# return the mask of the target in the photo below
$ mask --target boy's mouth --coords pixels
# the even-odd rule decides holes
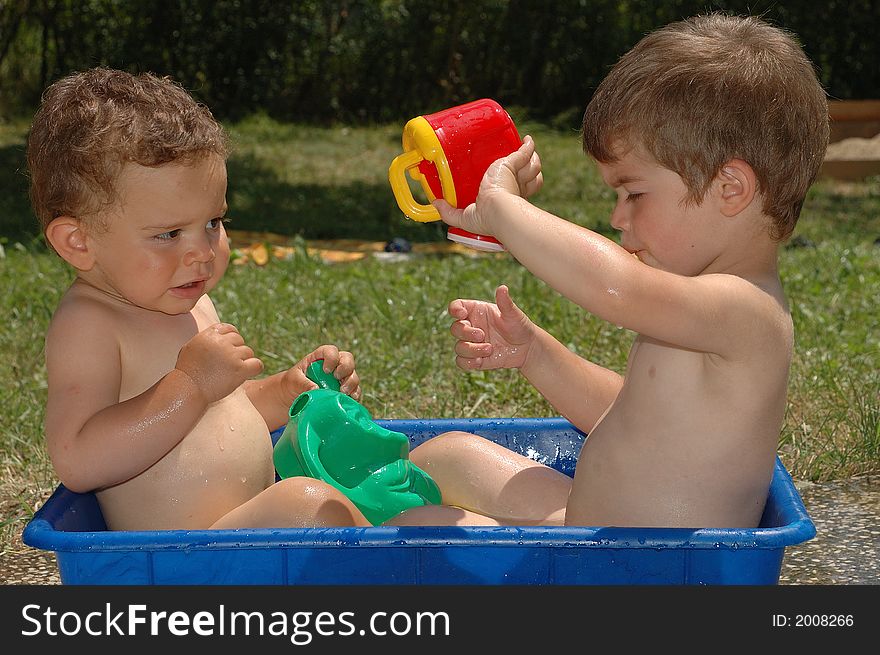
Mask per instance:
[[[172,295],[182,298],[188,298],[199,297],[204,293],[207,279],[202,279],[200,280],[196,280],[171,288],[170,291]]]

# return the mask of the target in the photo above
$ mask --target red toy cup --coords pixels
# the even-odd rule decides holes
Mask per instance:
[[[512,153],[520,147],[522,141],[510,116],[498,103],[490,99],[482,99],[410,120],[404,127],[402,140],[404,153],[394,159],[389,169],[389,180],[399,207],[408,218],[421,222],[441,220],[434,206],[421,204],[414,199],[405,177],[406,173],[420,183],[430,202],[441,197],[454,207],[463,208],[475,201],[484,173],[493,162]],[[449,239],[483,250],[499,251],[505,248],[494,238],[451,227],[446,232]]]

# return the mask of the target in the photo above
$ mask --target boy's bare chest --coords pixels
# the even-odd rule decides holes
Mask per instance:
[[[702,378],[711,372],[717,365],[709,354],[676,347],[648,338],[640,336],[636,340],[629,354],[627,365],[626,379],[628,383],[668,384],[674,381],[682,382]]]
[[[120,391],[120,402],[137,395],[149,388],[174,368],[181,348],[202,329],[215,321],[208,322],[197,315],[188,315],[149,317],[144,319],[128,321],[120,333],[120,364],[121,368]]]

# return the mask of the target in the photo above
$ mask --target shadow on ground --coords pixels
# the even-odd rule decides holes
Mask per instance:
[[[250,155],[233,157],[228,163],[229,179],[228,193],[230,228],[245,231],[266,232],[307,239],[348,239],[370,241],[389,241],[398,236],[413,242],[432,242],[445,240],[445,227],[439,222],[425,224],[407,220],[398,207],[388,184],[371,184],[357,181],[345,184],[297,184],[281,179],[277,173]],[[9,242],[21,242],[27,245],[39,238],[39,229],[30,207],[24,147],[22,143],[0,148],[0,171],[6,172],[0,181],[0,237]]]
[[[28,194],[29,181],[27,176],[24,144],[16,144],[0,147],[0,170],[3,174],[0,178],[0,238],[4,237],[10,242],[30,243],[40,233],[31,209]]]
[[[340,184],[297,184],[281,179],[278,173],[247,154],[229,160],[229,214],[232,219],[231,228],[250,231],[265,231],[292,237],[299,236],[305,239],[337,239],[341,238],[370,241],[388,241],[396,236],[418,241],[429,241],[446,238],[440,224],[424,225],[407,220],[400,211],[388,184],[370,184],[358,181]]]

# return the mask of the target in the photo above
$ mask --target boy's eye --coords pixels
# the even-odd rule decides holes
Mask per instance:
[[[209,230],[216,230],[220,228],[222,224],[227,223],[231,220],[224,217],[216,217],[209,221],[206,227]]]
[[[172,240],[178,237],[181,231],[179,229],[175,229],[157,235],[153,238],[160,240]]]
[[[643,195],[642,193],[629,193],[626,198],[626,202],[633,202]]]

